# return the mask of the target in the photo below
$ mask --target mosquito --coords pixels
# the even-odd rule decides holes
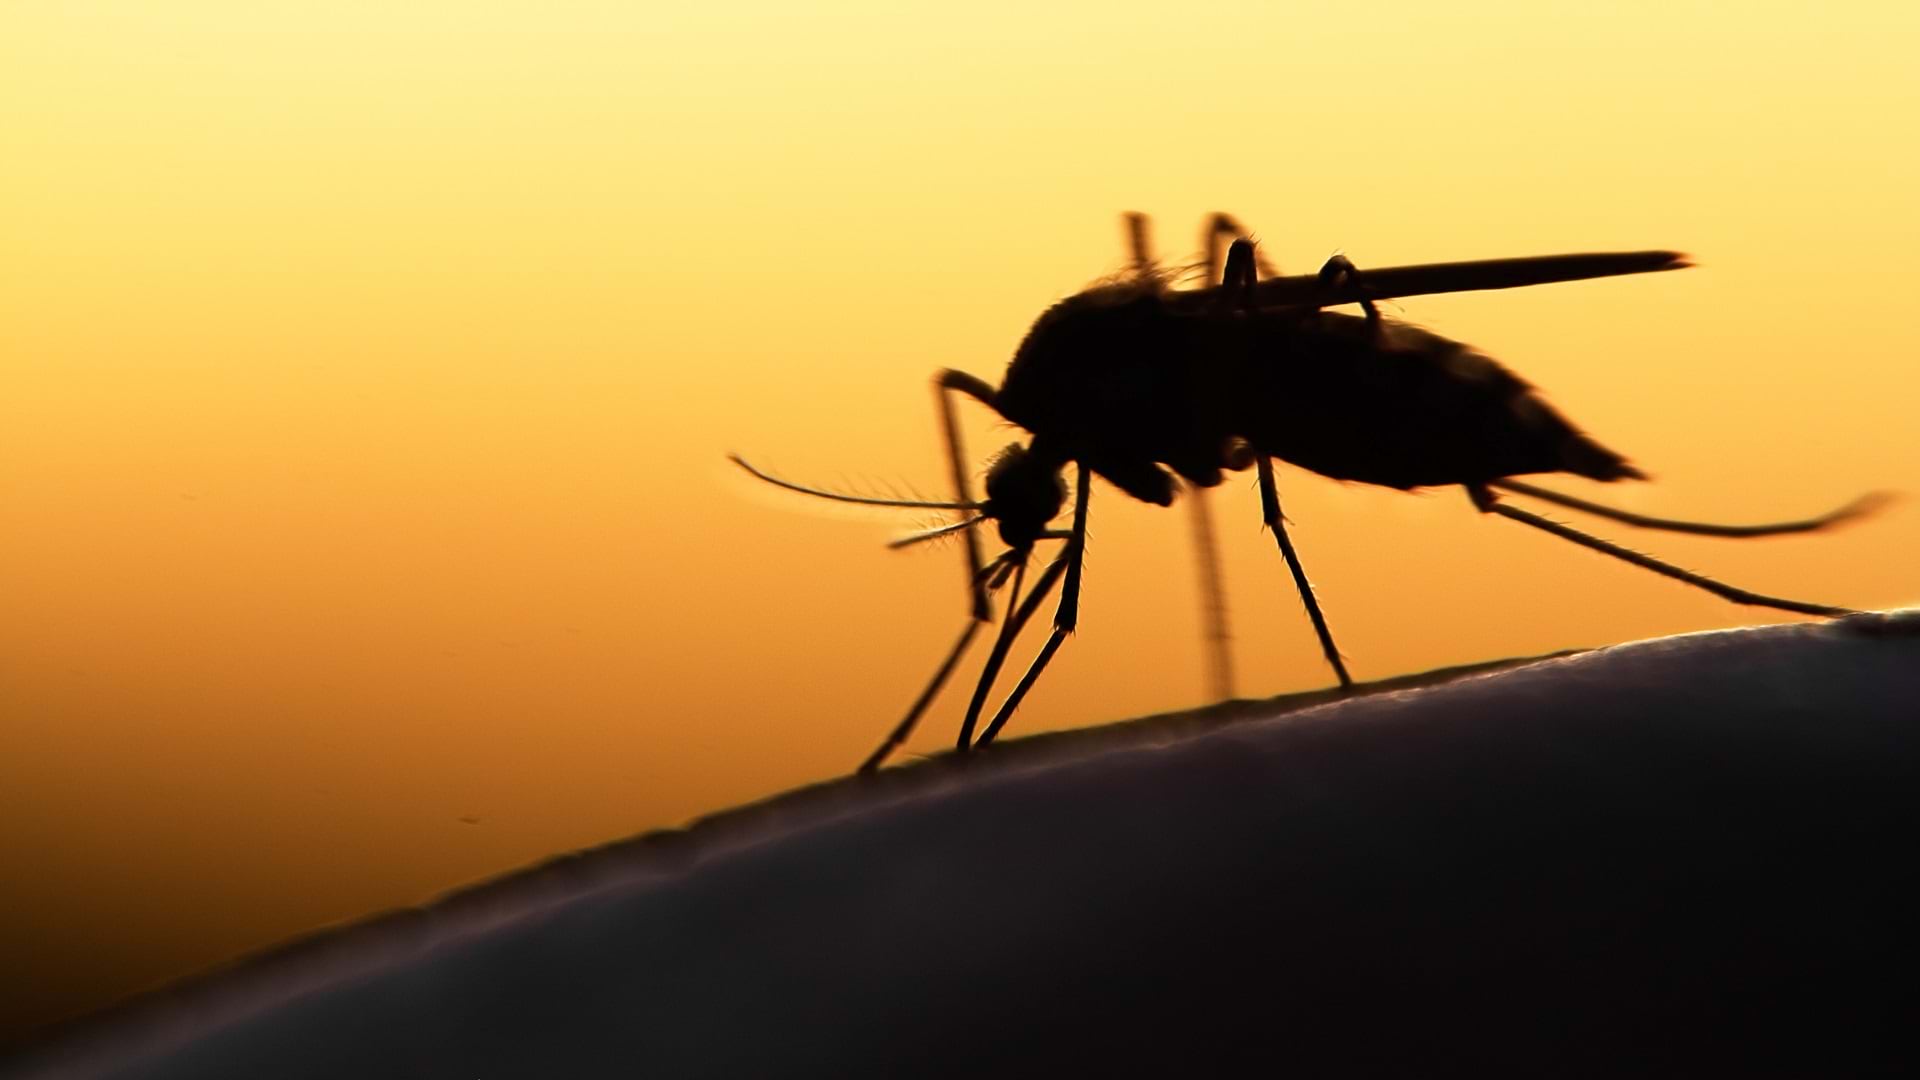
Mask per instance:
[[[1256,469],[1262,512],[1340,688],[1354,685],[1282,518],[1273,461],[1277,458],[1329,477],[1406,490],[1459,484],[1478,511],[1507,518],[1740,603],[1823,617],[1851,614],[1850,609],[1774,597],[1723,584],[1500,501],[1496,488],[1638,527],[1728,537],[1753,537],[1822,530],[1868,513],[1883,497],[1870,495],[1832,512],[1801,521],[1735,526],[1647,517],[1540,488],[1513,477],[1560,471],[1604,482],[1646,478],[1622,456],[1582,433],[1513,373],[1471,347],[1381,315],[1375,301],[1395,296],[1494,288],[1683,268],[1686,259],[1671,252],[1627,252],[1438,264],[1361,272],[1341,255],[1304,278],[1263,276],[1255,244],[1238,234],[1227,249],[1218,287],[1173,292],[1146,274],[1078,292],[1042,314],[1015,353],[999,388],[960,370],[943,370],[934,379],[956,499],[945,503],[860,497],[783,481],[733,458],[762,480],[810,495],[866,504],[962,511],[960,522],[895,541],[895,547],[956,533],[965,538],[970,621],[909,712],[860,768],[870,772],[904,741],[992,613],[991,594],[1011,583],[1004,619],[961,725],[955,748],[961,752],[991,744],[1077,624],[1091,479],[1098,475],[1135,499],[1165,507],[1175,500],[1176,476],[1197,490],[1219,485],[1225,470]],[[986,474],[987,499],[972,498],[955,407],[957,397],[972,397],[1032,436],[1000,453]],[[974,732],[1015,639],[1055,588],[1061,589],[1050,636],[976,740]],[[1041,541],[1059,541],[1061,548],[1022,596],[1032,551]],[[976,530],[995,522],[1007,551],[983,563]],[[1064,471],[1075,465],[1071,527],[1050,528],[1066,501]],[[1361,316],[1323,310],[1358,303]],[[1144,243],[1135,242],[1136,265],[1144,265]]]

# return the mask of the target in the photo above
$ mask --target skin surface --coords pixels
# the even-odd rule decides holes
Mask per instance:
[[[1900,975],[1920,958],[1920,878],[1900,853],[1920,820],[1920,735],[1910,711],[1920,687],[1920,612],[1647,641],[1410,691],[1372,695],[1279,715],[1160,717],[826,785],[698,824],[589,852],[307,944],[107,1019],[12,1074],[90,1066],[145,1077],[380,1075],[410,1068],[509,1077],[615,1071],[663,1076],[1056,1074],[1062,1069],[1223,1068],[1234,1062],[1360,1076],[1476,1070],[1512,1075],[1843,1073],[1920,1064]]]

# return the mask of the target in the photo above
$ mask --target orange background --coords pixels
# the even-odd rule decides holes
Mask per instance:
[[[1638,4],[1629,15],[1573,4],[999,6],[927,16],[891,4],[741,5],[696,13],[628,3],[199,3],[9,3],[0,24],[0,962],[11,988],[0,1028],[17,1028],[317,925],[404,903],[547,854],[656,827],[850,769],[895,720],[962,623],[957,549],[881,550],[926,515],[837,510],[757,487],[722,460],[735,449],[798,480],[945,493],[928,377],[943,366],[995,377],[1039,310],[1121,264],[1120,210],[1155,213],[1160,251],[1185,258],[1205,211],[1235,211],[1293,273],[1342,250],[1362,266],[1597,249],[1680,248],[1702,267],[1655,277],[1403,302],[1397,313],[1503,357],[1585,428],[1659,478],[1602,494],[1640,511],[1746,521],[1813,513],[1866,489],[1920,485],[1915,433],[1920,156],[1913,6]],[[1282,497],[1356,677],[1770,619],[1474,511],[1457,491],[1408,497],[1282,470]],[[1021,711],[1015,733],[1194,705],[1205,699],[1187,520],[1096,486],[1082,628]],[[1761,591],[1874,608],[1920,599],[1920,514],[1906,505],[1839,535],[1743,543],[1595,530]],[[1322,687],[1330,680],[1244,475],[1216,494],[1244,695]],[[917,751],[950,740],[961,691],[932,715]],[[977,455],[1018,437],[973,413]]]

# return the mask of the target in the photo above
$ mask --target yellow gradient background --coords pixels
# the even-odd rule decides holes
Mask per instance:
[[[956,546],[889,554],[880,544],[928,517],[827,508],[756,486],[723,461],[735,449],[798,480],[945,493],[929,377],[944,366],[995,378],[1037,312],[1121,264],[1120,210],[1152,212],[1162,253],[1188,257],[1204,212],[1235,211],[1293,273],[1342,250],[1362,266],[1598,249],[1680,248],[1702,264],[1682,274],[1403,302],[1397,312],[1510,362],[1582,426],[1656,476],[1655,485],[1560,485],[1647,512],[1737,521],[1806,515],[1865,490],[1920,487],[1916,439],[1920,18],[1912,4],[988,4],[936,15],[900,5],[190,1],[174,4],[17,1],[0,12],[0,966],[9,973],[0,1030],[16,1029],[321,924],[408,902],[545,855],[657,827],[848,770],[898,717],[965,617]],[[1295,536],[1358,678],[1771,619],[1474,511],[1457,490],[1410,496],[1281,472]],[[1096,486],[1082,627],[1021,711],[1016,734],[1198,704],[1205,699],[1187,520]],[[1761,591],[1872,608],[1920,600],[1920,514],[1908,503],[1840,535],[1743,543],[1594,530]],[[1330,679],[1243,475],[1214,495],[1246,696],[1325,686]],[[964,686],[936,708],[914,750],[950,740]],[[1018,436],[972,413],[976,457]]]

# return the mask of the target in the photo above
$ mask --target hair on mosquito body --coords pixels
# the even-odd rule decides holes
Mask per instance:
[[[1516,476],[1559,472],[1604,483],[1647,477],[1623,456],[1579,429],[1525,380],[1472,346],[1379,313],[1387,297],[1499,288],[1685,268],[1686,258],[1665,250],[1565,255],[1362,270],[1338,254],[1313,275],[1280,277],[1237,221],[1217,213],[1203,229],[1203,289],[1174,289],[1181,276],[1152,260],[1144,215],[1125,217],[1133,270],[1058,301],[1041,314],[1020,342],[998,386],[956,369],[937,373],[936,396],[955,498],[947,502],[851,496],[780,480],[733,458],[761,480],[810,495],[853,503],[959,512],[959,521],[894,542],[897,547],[956,534],[964,539],[969,621],[926,687],[860,770],[873,770],[908,736],[982,626],[993,621],[992,597],[1005,588],[1004,614],[961,724],[955,749],[963,752],[990,744],[1077,624],[1092,478],[1097,475],[1136,500],[1165,507],[1183,490],[1191,510],[1216,687],[1231,686],[1224,597],[1205,496],[1229,471],[1255,470],[1263,515],[1339,688],[1354,685],[1281,514],[1275,459],[1333,478],[1405,491],[1459,485],[1474,507],[1740,603],[1823,617],[1850,614],[1850,609],[1775,597],[1727,585],[1501,501],[1504,492],[1641,528],[1738,538],[1818,531],[1857,518],[1878,504],[1874,495],[1804,521],[1725,526],[1636,514],[1535,486]],[[985,472],[985,498],[975,500],[954,404],[959,397],[972,398],[1029,435],[994,455]],[[1015,639],[1057,587],[1052,633],[976,739],[974,732]],[[983,561],[978,526],[992,522],[1006,551]],[[1029,586],[1027,569],[1039,544],[1060,544]],[[1052,522],[1070,506],[1071,524],[1060,530]],[[1351,303],[1361,314],[1325,310]]]

